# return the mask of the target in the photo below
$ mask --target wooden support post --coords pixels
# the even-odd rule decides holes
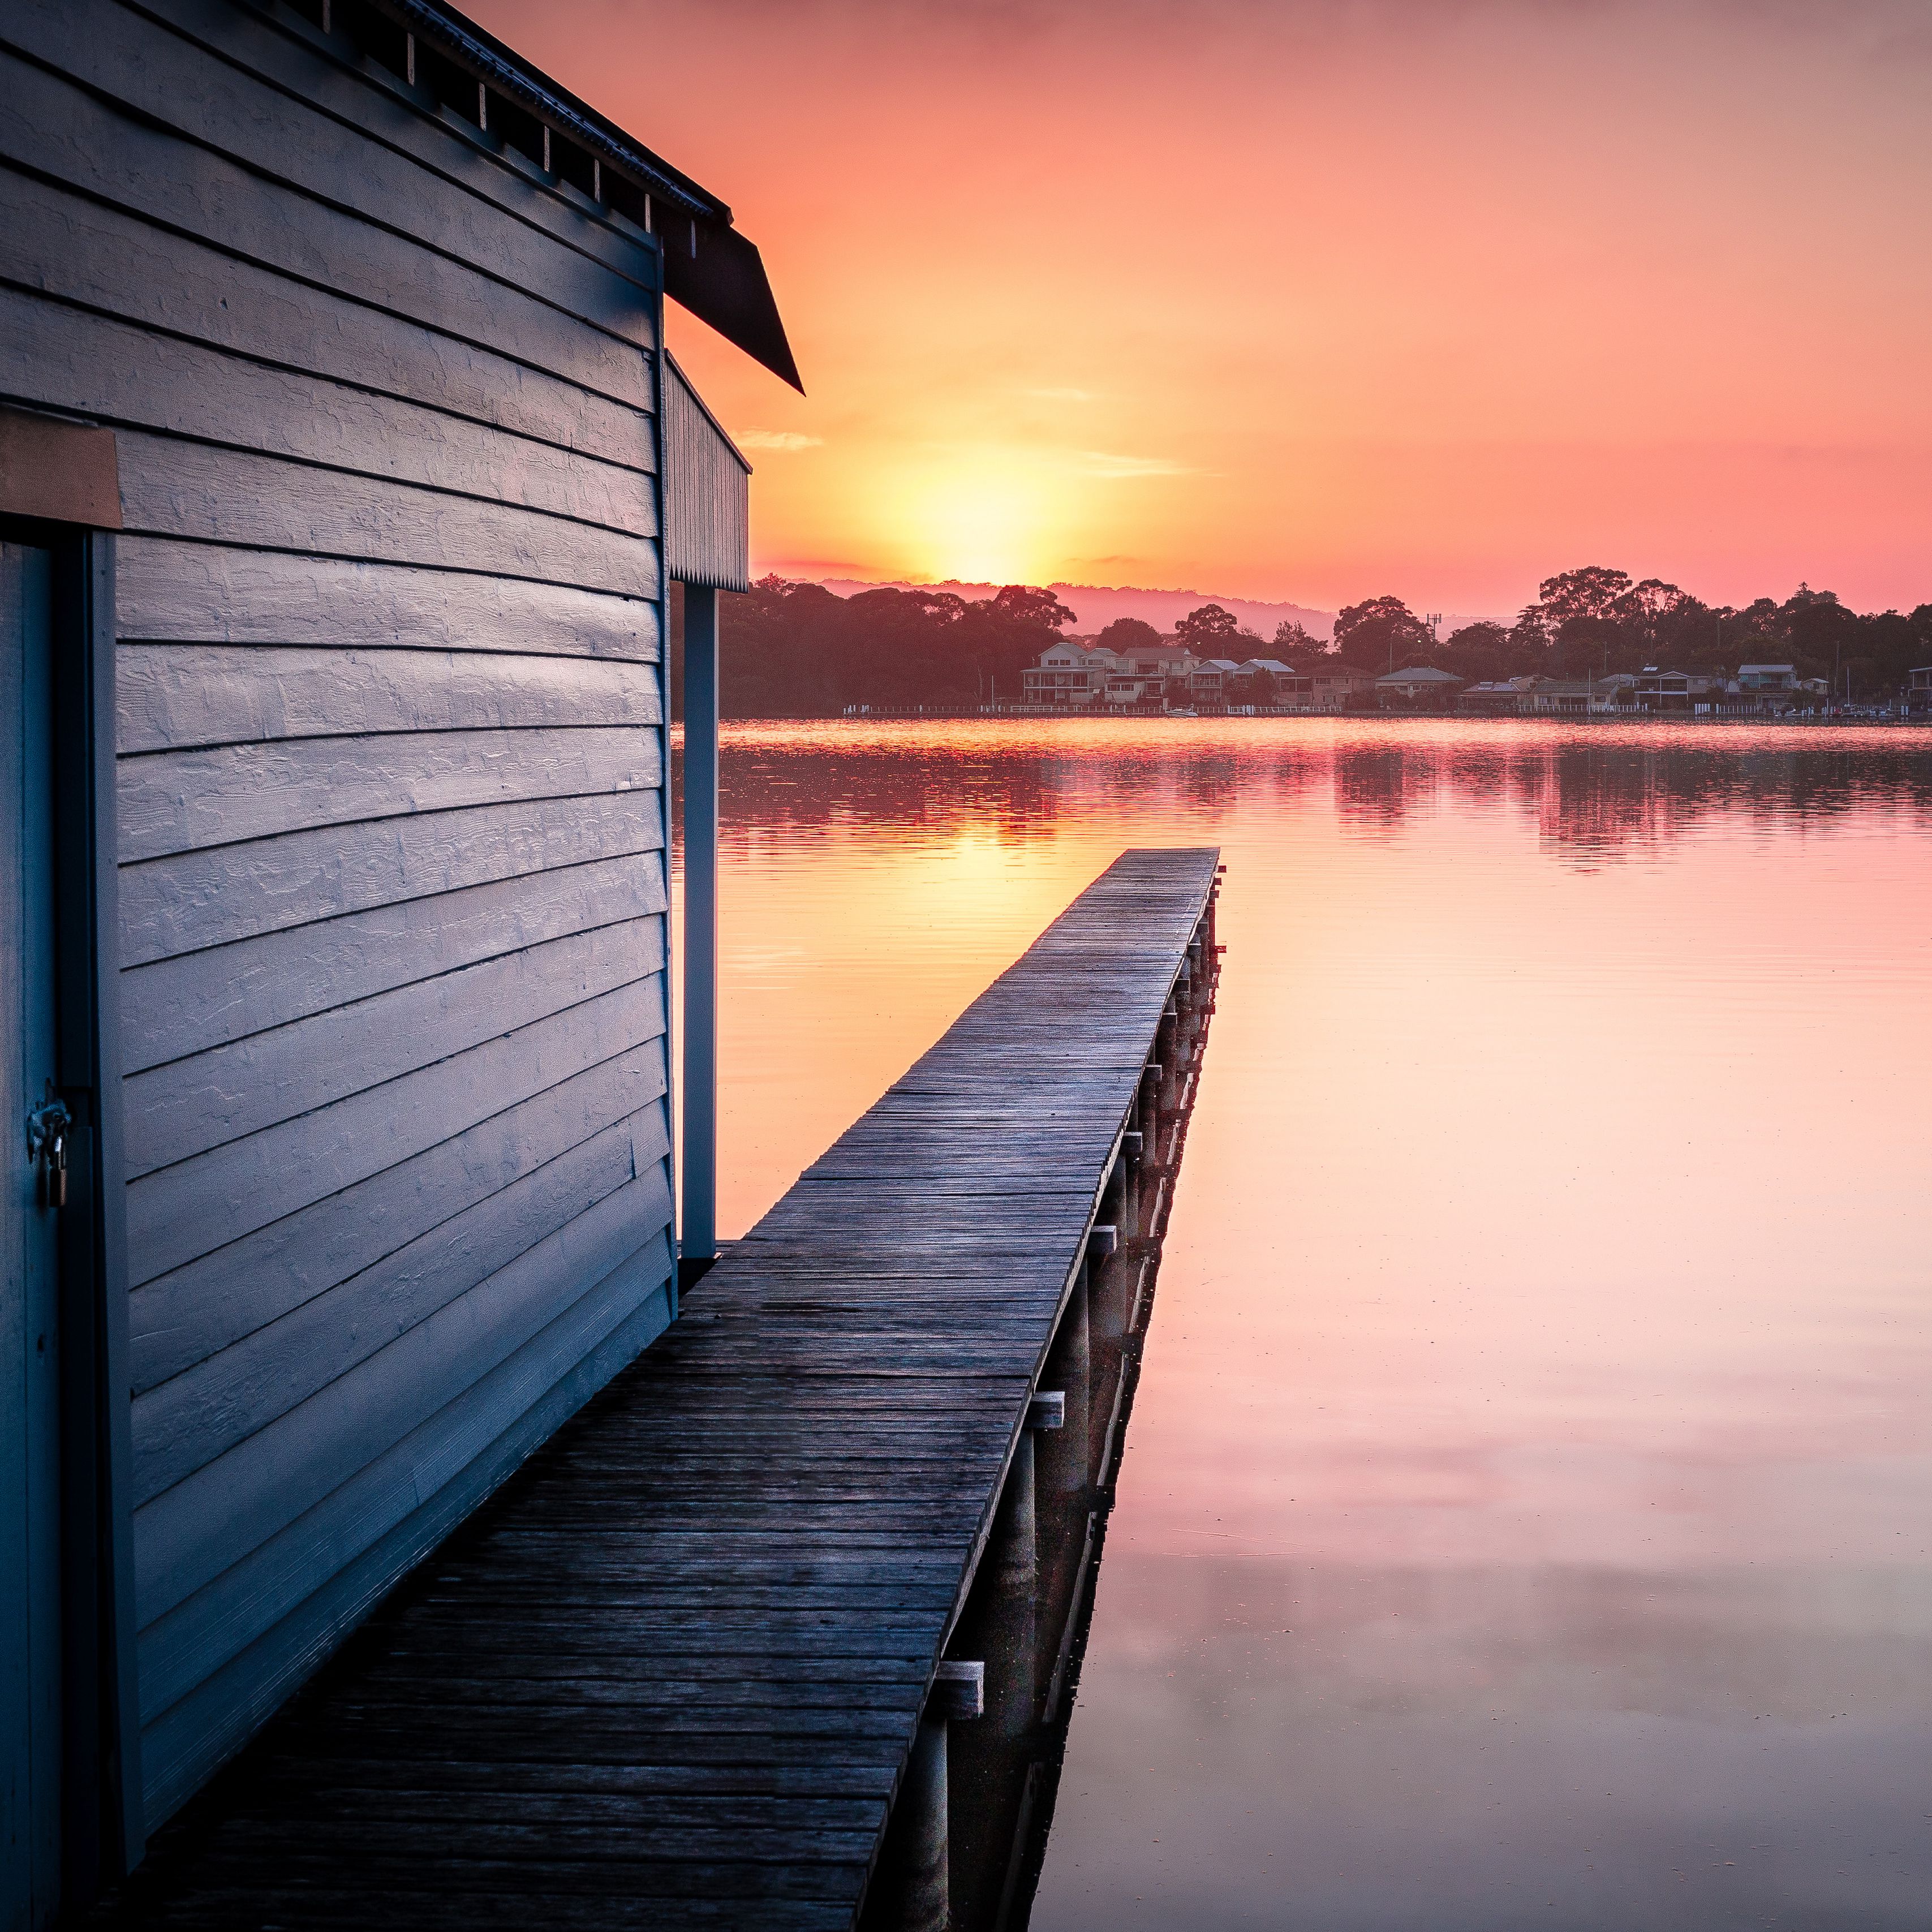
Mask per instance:
[[[1047,1621],[1043,1652],[1036,1464],[1038,1441],[1064,1432],[1064,1390],[1032,1395],[1014,1448],[992,1532],[976,1567],[971,1593],[952,1641],[983,1654],[984,1721],[950,1738],[949,1856],[952,1923],[962,1928],[992,1926],[1012,1873],[1029,1766],[1036,1752],[1041,1699],[1057,1653],[1060,1624]]]
[[[1025,1426],[1030,1430],[1054,1430],[1065,1426],[1065,1395],[1063,1390],[1042,1390],[1036,1392],[1030,1397]]]
[[[1102,1248],[1089,1240],[1090,1479],[1096,1487],[1106,1481],[1106,1448],[1123,1373],[1125,1343],[1131,1307],[1132,1270],[1111,1242]]]
[[[946,1659],[938,1664],[926,1713],[952,1720],[977,1719],[983,1714],[985,1706],[985,1665],[983,1660]]]
[[[866,1925],[880,1932],[946,1932],[950,1922],[949,1838],[948,1726],[946,1718],[929,1711],[922,1719],[892,1808],[866,1916]]]
[[[983,1633],[980,1642],[987,1664],[985,1709],[989,1726],[1004,1740],[1023,1737],[1033,1722],[1037,1696],[1036,1681],[1036,1621],[1038,1580],[1035,1438],[1032,1429],[1023,1427],[1018,1438],[988,1548],[980,1560],[985,1598],[980,1618]]]
[[[1086,1271],[1082,1268],[1064,1312],[1041,1378],[1062,1395],[1063,1427],[1042,1436],[1036,1444],[1036,1505],[1040,1570],[1040,1622],[1051,1646],[1054,1645],[1068,1606],[1090,1506],[1090,1341]]]
[[[716,1258],[717,1024],[719,714],[717,592],[688,585],[684,598],[684,864],[682,1100],[680,1289],[700,1278]]]
[[[1088,1504],[1088,1442],[1090,1430],[1090,1350],[1088,1270],[1082,1267],[1048,1356],[1042,1379],[1055,1384],[1063,1396],[1064,1427],[1037,1446],[1038,1508],[1043,1518],[1051,1513],[1053,1540],[1060,1540],[1064,1526],[1083,1521]]]

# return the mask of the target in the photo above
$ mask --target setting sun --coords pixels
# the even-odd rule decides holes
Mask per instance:
[[[904,544],[896,573],[937,581],[952,579],[998,583],[1038,581],[1054,561],[1050,529],[1058,505],[1036,461],[1022,453],[1010,456],[991,451],[977,458],[949,456],[910,481],[897,500],[875,506],[886,525],[886,541]]]
[[[1932,397],[1921,366],[1932,258],[1912,243],[1932,214],[1922,146],[1923,62],[1886,52],[1923,30],[1900,4],[1775,8],[1748,34],[1724,5],[1244,7],[1133,10],[1130,24],[1084,0],[1010,10],[665,4],[644,29],[614,4],[478,4],[485,24],[523,40],[587,98],[722,179],[772,274],[808,392],[800,398],[674,309],[671,344],[727,426],[801,440],[758,450],[753,543],[758,568],[792,575],[1181,585],[1327,608],[1388,591],[1422,608],[1510,615],[1551,571],[1604,561],[1730,602],[1822,584],[1862,609],[1922,602],[1932,563]],[[703,72],[723,36],[731,48],[728,112],[716,88],[658,87],[656,62]]]

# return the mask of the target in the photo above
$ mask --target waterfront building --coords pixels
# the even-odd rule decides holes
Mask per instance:
[[[1317,668],[1309,674],[1309,693],[1316,710],[1341,711],[1374,692],[1377,680],[1373,674],[1345,665],[1330,668]]]
[[[1698,702],[1710,703],[1714,692],[1721,694],[1726,681],[1721,673],[1714,670],[1684,670],[1663,669],[1654,666],[1646,667],[1636,676],[1633,693],[1637,707],[1652,711],[1690,712]]]
[[[1932,666],[1911,669],[1909,672],[1904,702],[1906,710],[1914,714],[1932,712]]]
[[[1456,694],[1457,709],[1466,714],[1478,716],[1515,716],[1523,694],[1518,680],[1478,682],[1467,686]]]
[[[1289,701],[1296,695],[1297,676],[1290,666],[1279,660],[1267,657],[1244,660],[1228,674],[1228,689],[1244,698],[1255,699],[1261,693],[1268,702],[1277,704]]]
[[[715,682],[715,592],[746,587],[747,467],[663,348],[663,304],[674,299],[788,382],[797,376],[759,256],[718,196],[436,2],[17,0],[0,54],[0,263],[9,409],[0,413],[0,734],[8,788],[4,967],[14,1012],[0,1114],[30,1124],[28,1182],[5,1199],[5,1334],[44,1340],[0,1366],[0,1423],[16,1498],[0,1516],[8,1926],[73,1915],[340,1642],[386,1588],[670,1320],[676,1307],[666,1018],[666,587],[686,584],[687,693]]]
[[[1427,667],[1412,667],[1374,680],[1374,688],[1378,700],[1384,708],[1440,708],[1445,706],[1466,680],[1454,674]]]
[[[1184,648],[1162,646],[1119,655],[1078,639],[1056,640],[1022,674],[1024,704],[1047,708],[1171,709],[1180,705],[1216,706],[1225,704],[1337,711],[1376,687],[1374,676],[1343,666],[1300,674],[1282,660],[1268,657],[1200,659]]]
[[[1057,642],[1042,653],[1037,664],[1022,670],[1022,696],[1024,704],[1055,706],[1082,706],[1092,704],[1104,690],[1108,676],[1118,670],[1122,662],[1110,652],[1072,639]]]
[[[1799,682],[1794,664],[1748,664],[1740,665],[1735,682],[1742,692],[1790,692],[1797,688]]]
[[[1538,677],[1525,680],[1516,708],[1520,712],[1528,714],[1584,715],[1611,706],[1615,687],[1600,686],[1592,681]]]
[[[1186,674],[1186,691],[1190,702],[1216,704],[1226,701],[1228,683],[1240,668],[1238,661],[1225,658],[1210,658],[1195,662]]]

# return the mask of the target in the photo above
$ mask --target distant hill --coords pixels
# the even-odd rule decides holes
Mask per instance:
[[[1118,618],[1132,617],[1147,621],[1162,631],[1171,631],[1182,616],[1210,602],[1226,609],[1264,640],[1271,640],[1276,626],[1285,619],[1300,622],[1312,636],[1325,640],[1332,628],[1335,614],[1286,602],[1272,602],[1195,591],[1106,586],[1056,583],[1048,586],[1076,614],[1079,634],[1094,634]],[[990,597],[999,586],[956,581],[917,585],[902,581],[883,584],[854,580],[818,579],[841,597],[874,588],[926,589],[950,592],[974,600]]]

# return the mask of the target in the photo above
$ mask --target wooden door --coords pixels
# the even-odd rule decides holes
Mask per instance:
[[[0,1836],[6,1862],[0,1921],[6,1932],[36,1932],[52,1919],[59,1889],[62,1721],[59,1342],[56,1208],[44,1198],[36,1162],[27,1155],[27,1115],[50,1090],[55,1062],[50,676],[52,559],[46,550],[0,542],[0,1258],[4,1258],[4,1298],[0,1300],[0,1754],[4,1754]]]

